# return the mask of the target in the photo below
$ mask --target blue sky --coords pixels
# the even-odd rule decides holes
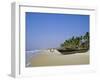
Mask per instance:
[[[83,15],[67,14],[58,14],[44,13],[40,13],[26,12],[26,51],[28,51],[38,49],[54,48],[55,48],[59,47],[61,43],[62,43],[67,39],[71,38],[73,36],[78,36],[83,35],[87,32],[89,32],[89,15]]]

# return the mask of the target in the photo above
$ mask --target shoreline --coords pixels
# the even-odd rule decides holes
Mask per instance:
[[[50,55],[50,51],[49,53],[47,50],[45,51],[40,52],[40,54],[36,54],[36,55],[31,57],[29,65],[25,67],[32,67],[47,66],[53,66],[68,65],[78,65],[85,64],[89,64],[90,60],[89,62],[89,51],[85,53],[78,53],[72,54],[68,55],[70,54],[66,55],[63,55],[56,52],[55,54],[51,53]]]

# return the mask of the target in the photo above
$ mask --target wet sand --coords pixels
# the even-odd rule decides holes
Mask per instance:
[[[31,67],[42,66],[55,66],[68,65],[76,65],[85,64],[89,64],[89,51],[85,53],[78,53],[66,55],[58,54],[60,55],[56,54],[58,55],[48,55],[47,52],[43,52],[45,53],[42,52],[44,54],[38,54],[32,57],[30,61]]]

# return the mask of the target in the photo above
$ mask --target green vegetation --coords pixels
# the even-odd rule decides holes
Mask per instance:
[[[89,32],[86,32],[85,35],[81,36],[77,37],[79,36],[74,37],[73,35],[73,37],[69,39],[64,41],[65,42],[61,44],[61,48],[57,50],[59,50],[60,52],[64,52],[61,54],[65,53],[64,54],[71,53],[75,53],[80,52],[80,53],[83,52],[87,52],[85,51],[89,50]],[[66,52],[67,52],[68,53],[66,53]]]

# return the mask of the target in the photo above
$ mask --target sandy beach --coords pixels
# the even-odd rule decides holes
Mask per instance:
[[[30,66],[29,67],[44,66],[53,66],[68,65],[76,65],[85,64],[89,64],[89,51],[85,53],[78,53],[66,55],[59,54],[59,52],[55,52],[57,51],[53,52],[53,53],[46,50],[44,51],[42,51],[34,56],[31,57],[30,62]]]

